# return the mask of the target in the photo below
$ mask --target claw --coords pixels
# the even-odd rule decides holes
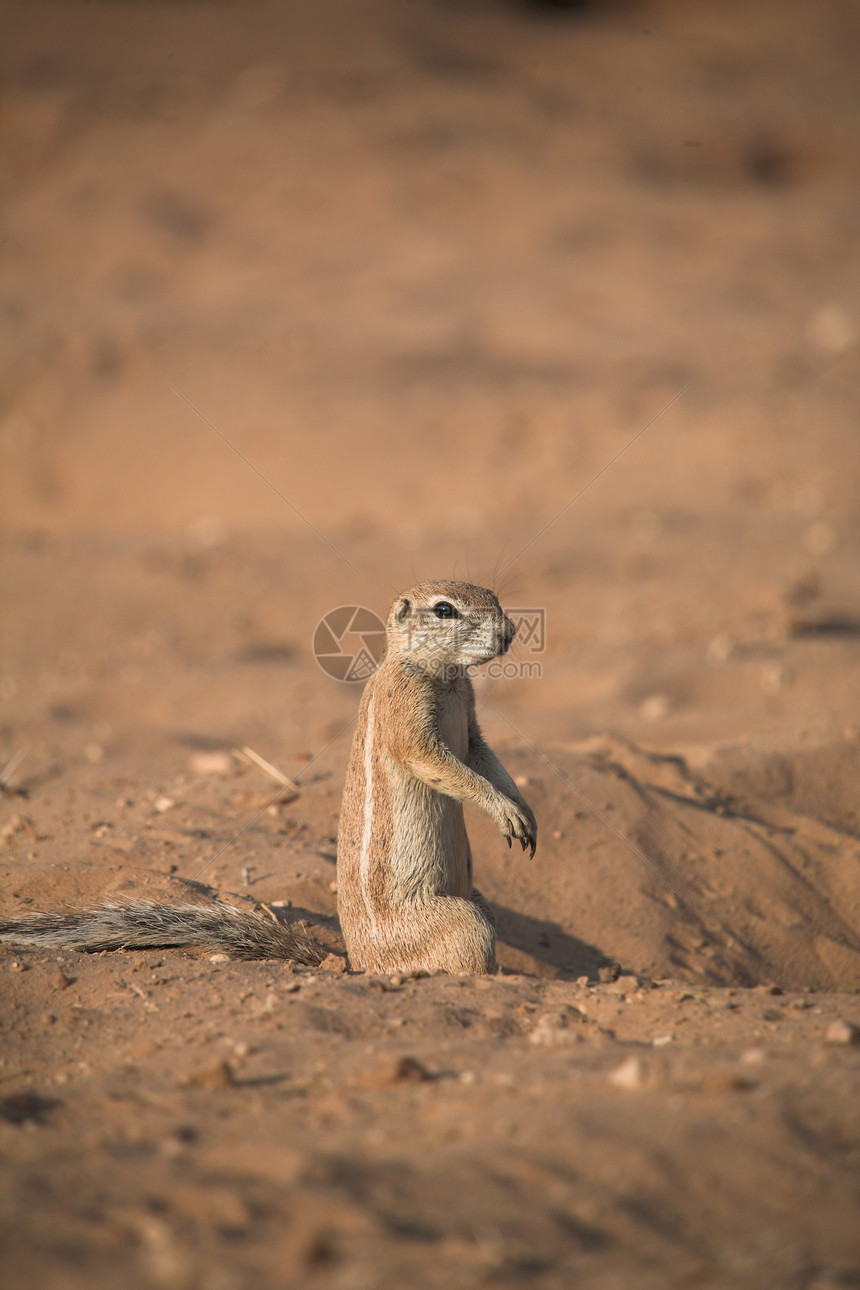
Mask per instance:
[[[536,851],[536,839],[532,839],[530,849],[530,858],[533,859]]]
[[[528,845],[526,838],[520,839],[521,843],[521,847],[524,852]]]
[[[509,849],[511,849],[512,843],[511,837],[507,835],[506,839]]]

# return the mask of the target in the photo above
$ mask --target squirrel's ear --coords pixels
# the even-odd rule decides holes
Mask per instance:
[[[395,603],[394,614],[396,619],[400,621],[407,617],[411,609],[411,604],[407,597],[402,597]]]

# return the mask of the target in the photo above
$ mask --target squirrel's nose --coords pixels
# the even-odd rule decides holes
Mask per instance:
[[[516,627],[511,620],[506,617],[504,619],[504,625],[502,629],[502,635],[507,644],[510,644],[514,637],[516,631]]]

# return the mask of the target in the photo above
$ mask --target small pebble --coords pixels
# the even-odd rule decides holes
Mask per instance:
[[[367,1088],[382,1088],[404,1083],[419,1083],[428,1081],[433,1078],[425,1066],[417,1059],[411,1056],[405,1055],[387,1062],[366,1074],[360,1081]]]
[[[638,1057],[632,1056],[624,1060],[621,1064],[610,1071],[607,1077],[609,1082],[619,1089],[634,1090],[641,1088],[643,1081],[642,1065]]]
[[[855,1045],[860,1044],[860,1027],[841,1019],[833,1022],[828,1026],[825,1036],[825,1041],[830,1044],[836,1044]]]
[[[131,1061],[140,1060],[144,1060],[154,1055],[160,1050],[160,1046],[158,1042],[152,1039],[142,1039],[130,1045],[128,1052],[128,1056]]]
[[[571,1028],[569,1013],[550,1012],[544,1014],[539,1017],[529,1035],[529,1042],[534,1045],[555,1047],[580,1042],[582,1037],[578,1030]]]
[[[207,775],[226,776],[232,773],[236,764],[231,754],[223,750],[200,752],[194,754],[190,759],[189,766],[192,773],[199,775]]]
[[[376,976],[376,977],[368,977],[367,984],[369,988],[386,992],[397,992],[402,988],[402,984],[399,985],[394,983],[387,977]]]
[[[638,713],[641,719],[648,722],[658,722],[664,720],[671,713],[671,699],[665,694],[660,693],[649,696],[640,703]]]
[[[176,804],[174,800],[168,796],[164,795],[160,795],[155,800],[153,804],[154,811],[158,813],[165,813],[174,808]]]
[[[223,1089],[236,1085],[231,1065],[226,1061],[220,1061],[214,1065],[191,1073],[184,1081],[188,1086],[203,1089]]]
[[[74,978],[69,977],[59,969],[52,978],[51,983],[55,989],[64,990],[73,984]]]
[[[638,981],[637,977],[627,974],[621,974],[611,985],[611,992],[626,997],[634,994],[638,989]]]
[[[733,1091],[745,1091],[754,1087],[753,1082],[736,1071],[716,1069],[704,1072],[700,1078],[698,1086],[702,1092],[711,1093],[719,1093]]]
[[[674,1034],[668,1033],[670,1034],[663,1034],[656,1036],[652,1039],[652,1045],[655,1047],[661,1047],[670,1044],[674,1038]]]
[[[13,814],[10,819],[0,826],[0,839],[6,840],[10,839],[19,833],[27,831],[35,833],[33,822],[29,817],[19,814]]]

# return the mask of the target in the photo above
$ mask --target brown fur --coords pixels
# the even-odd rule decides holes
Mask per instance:
[[[274,919],[218,901],[207,904],[171,904],[145,899],[109,901],[89,910],[29,914],[17,919],[0,922],[0,942],[25,945],[30,944],[95,952],[106,950],[154,947],[194,946],[223,951],[242,959],[279,958],[313,966],[322,962],[326,955],[325,949],[298,929],[278,923]]]
[[[472,860],[461,803],[471,800],[490,815],[510,844],[513,837],[535,852],[536,825],[532,811],[482,735],[476,719],[473,687],[466,669],[507,651],[514,631],[492,592],[457,581],[421,583],[396,601],[387,620],[387,654],[364,691],[345,784],[338,844],[338,910],[352,968],[376,972],[409,971],[480,973],[495,970],[495,930],[491,909],[472,885]],[[442,599],[457,610],[457,619],[435,617],[432,607]]]

